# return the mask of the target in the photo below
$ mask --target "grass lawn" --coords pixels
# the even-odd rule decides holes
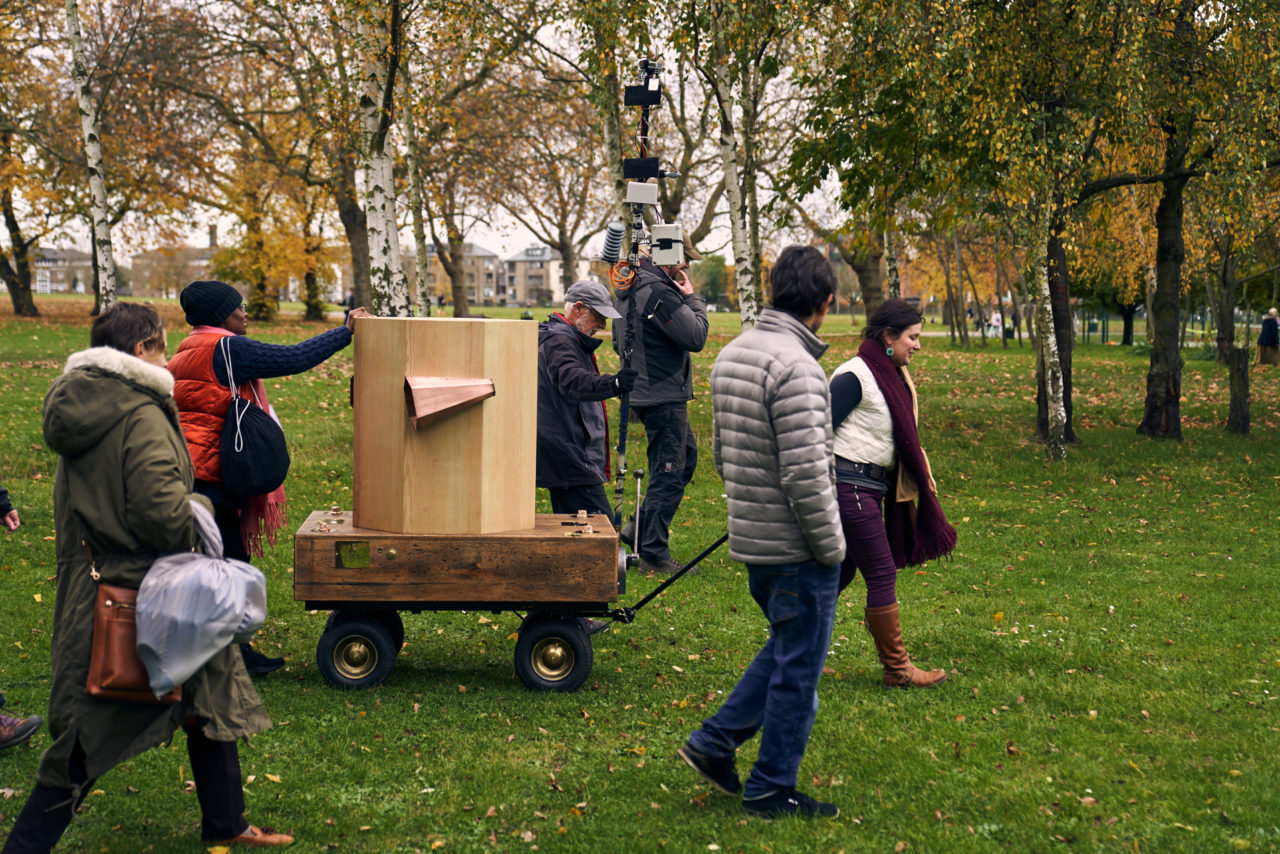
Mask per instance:
[[[905,639],[915,659],[950,673],[939,690],[883,690],[871,640],[862,627],[863,587],[856,581],[841,602],[800,787],[841,807],[839,818],[813,822],[747,820],[736,801],[705,786],[673,752],[719,703],[765,638],[766,625],[748,594],[745,572],[723,549],[625,625],[594,638],[595,668],[583,689],[567,695],[531,693],[514,674],[515,614],[406,614],[407,644],[388,683],[373,690],[343,693],[325,685],[313,661],[325,613],[308,613],[291,596],[291,537],[283,537],[261,563],[269,582],[270,614],[258,645],[289,665],[256,683],[276,726],[241,749],[250,822],[295,832],[298,851],[402,852],[425,851],[1268,851],[1280,849],[1280,803],[1274,768],[1280,731],[1275,701],[1280,670],[1280,370],[1253,371],[1253,435],[1226,435],[1226,369],[1189,359],[1183,374],[1185,442],[1153,442],[1137,435],[1147,363],[1117,346],[1086,345],[1075,350],[1076,426],[1082,440],[1063,465],[1049,464],[1033,440],[1033,362],[1028,348],[958,351],[931,337],[915,363],[924,438],[959,545],[951,559],[899,575]],[[51,494],[57,459],[41,441],[40,401],[70,352],[87,346],[87,302],[44,297],[41,320],[19,320],[0,307],[0,476],[25,524],[0,541],[0,684],[11,712],[44,713],[55,586]],[[199,851],[199,814],[180,737],[101,777],[60,850],[110,852]],[[294,453],[287,489],[294,528],[315,508],[351,504],[350,349],[308,374],[268,382]],[[714,356],[736,331],[737,314],[713,315],[713,341],[695,361],[696,396],[690,413],[704,453],[672,532],[674,554],[689,558],[724,530],[722,486],[711,462],[708,376]],[[7,830],[29,791],[46,729],[25,748],[0,754],[0,828]],[[846,315],[825,327],[828,372],[853,353],[858,341]],[[288,343],[326,328],[288,320],[250,328],[255,338]],[[633,604],[657,583],[633,574],[621,604]],[[167,305],[171,352],[187,329],[175,307]],[[642,466],[642,431],[633,425],[632,466]],[[738,757],[744,775],[754,756],[754,741]],[[606,345],[601,369],[617,366]]]

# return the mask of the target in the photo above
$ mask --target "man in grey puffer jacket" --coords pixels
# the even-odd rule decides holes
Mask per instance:
[[[714,458],[727,488],[730,556],[747,565],[751,593],[770,623],[770,637],[719,711],[694,732],[678,754],[718,789],[735,796],[741,790],[745,812],[770,818],[780,815],[835,816],[839,809],[796,791],[797,774],[817,709],[816,687],[827,655],[838,592],[839,566],[846,553],[834,486],[829,392],[825,376],[817,360],[827,347],[816,335],[835,294],[836,278],[824,256],[812,247],[790,246],[781,253],[771,274],[772,307],[762,312],[755,327],[732,341],[717,358],[711,377],[714,418]],[[738,778],[733,758],[737,747],[761,730],[760,752],[744,787]]]

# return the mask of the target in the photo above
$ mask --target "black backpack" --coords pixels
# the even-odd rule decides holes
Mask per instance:
[[[290,465],[290,457],[282,428],[271,415],[255,402],[241,396],[234,379],[229,356],[228,336],[219,341],[219,350],[223,355],[232,396],[231,404],[227,412],[220,444],[221,481],[227,490],[238,495],[253,496],[270,493],[283,484]]]

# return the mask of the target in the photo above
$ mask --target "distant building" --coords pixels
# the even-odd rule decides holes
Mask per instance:
[[[93,264],[92,255],[73,248],[36,248],[31,251],[30,257],[34,271],[33,291],[37,294],[68,293],[87,293],[92,291]]]
[[[134,297],[176,297],[183,287],[192,281],[210,278],[212,256],[218,250],[216,225],[209,227],[209,245],[203,249],[186,245],[163,247],[132,256],[133,271],[131,278]]]
[[[474,243],[463,242],[461,262],[468,303],[475,305],[507,305],[506,295],[501,276],[501,262],[497,254]],[[425,293],[432,298],[441,297],[452,302],[452,283],[439,257],[434,242],[428,242],[425,248],[428,260]],[[418,288],[416,266],[416,253],[413,246],[401,249],[402,266],[409,284],[411,299],[417,300]]]
[[[542,244],[533,244],[522,251],[507,258],[504,263],[508,304],[524,306],[542,306],[559,307],[563,300],[564,291],[562,272],[563,266],[561,252]],[[578,269],[572,279],[595,278],[602,281],[602,276],[594,270],[589,258],[579,258]]]

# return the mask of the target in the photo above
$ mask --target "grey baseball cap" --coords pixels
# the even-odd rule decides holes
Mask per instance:
[[[617,319],[621,316],[614,307],[608,290],[602,283],[592,280],[581,280],[570,286],[565,293],[565,301],[569,303],[581,302],[591,308],[603,317],[611,319]]]

